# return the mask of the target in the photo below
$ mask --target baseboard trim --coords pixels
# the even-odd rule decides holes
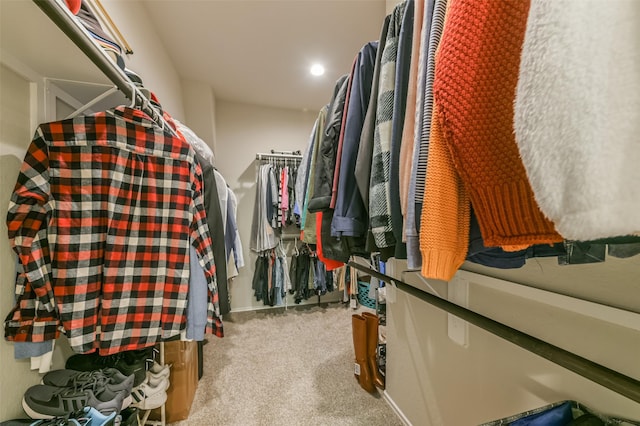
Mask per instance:
[[[230,313],[236,313],[257,311],[261,311],[277,309],[285,310],[290,309],[294,309],[298,307],[307,306],[325,306],[328,304],[332,304],[341,302],[340,298],[329,298],[326,300],[321,300],[319,304],[314,296],[313,300],[309,299],[302,302],[298,304],[293,304],[273,306],[254,306],[235,308],[231,309]]]
[[[230,314],[238,313],[255,312],[266,311],[279,310],[283,311],[288,310],[293,310],[301,308],[305,308],[307,309],[315,307],[328,307],[326,306],[342,303],[339,299],[334,300],[323,300],[318,304],[316,301],[312,302],[303,302],[299,304],[291,304],[286,306],[282,305],[276,306],[265,306],[249,307],[235,308],[230,311]]]
[[[406,426],[413,426],[411,422],[409,420],[400,409],[395,402],[389,395],[386,390],[383,392],[383,396],[388,405],[390,406],[403,423]]]

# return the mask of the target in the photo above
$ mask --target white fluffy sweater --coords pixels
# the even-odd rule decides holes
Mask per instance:
[[[565,239],[586,240],[631,234],[640,231],[640,1],[634,0],[532,0],[522,55],[515,107],[515,131],[520,153],[539,206]]]

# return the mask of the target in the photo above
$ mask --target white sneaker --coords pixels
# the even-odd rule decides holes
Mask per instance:
[[[163,381],[157,382],[157,386],[152,386],[146,378],[145,381],[133,389],[131,393],[133,400],[132,406],[136,407],[142,410],[148,410],[160,407],[166,402],[167,398],[166,390],[168,387],[168,380],[164,379]]]
[[[152,388],[161,388],[165,390],[165,391],[169,388],[170,384],[168,377],[164,376],[154,376],[148,372],[144,383],[146,383]]]
[[[146,372],[150,375],[156,377],[169,377],[170,373],[170,365],[164,364],[166,365],[160,365],[159,363],[155,362],[154,362],[150,369]]]

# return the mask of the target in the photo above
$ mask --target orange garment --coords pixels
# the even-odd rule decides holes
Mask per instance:
[[[327,271],[331,271],[336,269],[344,265],[344,263],[337,260],[325,258],[322,251],[322,240],[321,235],[322,225],[322,218],[323,212],[315,212],[317,225],[316,228],[316,234],[317,240],[316,247],[316,251],[318,259],[325,265]]]
[[[465,260],[468,249],[470,218],[470,206],[469,197],[460,178],[455,169],[452,159],[445,142],[438,110],[434,109],[431,122],[429,152],[427,166],[427,172],[423,206],[421,214],[421,226],[419,235],[422,258],[422,275],[428,278],[449,281],[460,267]]]
[[[435,106],[444,139],[454,165],[472,202],[486,246],[516,246],[562,242],[562,237],[555,231],[553,223],[544,217],[536,202],[515,142],[513,123],[513,108],[518,77],[521,50],[524,38],[529,7],[529,0],[452,0],[449,5],[443,33],[437,54],[434,87]],[[458,226],[470,226],[466,216]],[[437,191],[427,184],[426,192]]]

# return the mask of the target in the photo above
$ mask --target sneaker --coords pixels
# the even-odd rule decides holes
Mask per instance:
[[[146,384],[152,388],[156,388],[160,389],[161,388],[165,391],[170,387],[170,380],[166,377],[149,375],[147,371],[147,377],[143,383]]]
[[[86,424],[86,426],[114,426],[116,417],[116,412],[112,412],[108,415],[104,414],[92,407],[85,407],[78,417],[78,421],[82,424]],[[87,423],[81,423],[85,420]]]
[[[134,380],[134,375],[127,376],[123,375],[120,371],[114,368],[107,368],[88,372],[82,372],[74,370],[64,369],[50,371],[43,376],[41,383],[45,385],[60,387],[66,387],[81,388],[90,384],[97,380],[105,382],[105,386],[116,392],[121,391],[125,391],[125,397],[130,395]]]
[[[152,376],[157,377],[161,376],[162,377],[169,377],[170,373],[170,365],[167,364],[163,365],[158,364],[160,363],[154,362],[152,366],[147,370],[147,376],[151,375]]]
[[[115,368],[126,376],[135,374],[133,386],[137,386],[145,380],[146,376],[146,360],[152,353],[153,347],[135,351],[127,351],[105,356],[101,356],[96,352],[88,354],[76,354],[67,359],[65,368],[78,371],[91,371],[109,367]]]
[[[111,379],[104,375],[96,372],[85,372],[92,374],[88,377],[83,377],[84,380],[76,382],[74,385],[65,387],[65,389],[86,390],[91,390],[95,396],[104,401],[113,399],[119,394],[123,400],[121,409],[126,408],[131,404],[132,400],[131,395],[132,385],[132,380],[127,380],[119,384],[111,384]]]
[[[73,412],[81,410],[88,406],[92,407],[106,415],[119,412],[122,408],[123,398],[122,394],[113,394],[112,398],[108,399],[109,395],[108,390],[97,396],[91,389],[84,389],[62,388],[44,385],[34,385],[26,391],[22,400],[22,405],[24,410],[28,416],[34,419],[52,419],[55,417],[61,417]]]
[[[114,390],[102,380],[97,380],[82,387],[82,390],[90,390],[99,400],[108,401],[118,398],[122,401],[118,412],[130,406],[133,400],[131,396],[131,390],[126,389],[122,390]]]
[[[51,419],[40,419],[42,420],[25,419],[7,420],[9,421],[0,422],[0,426],[88,426],[88,423],[83,423],[77,419],[71,418],[68,416],[61,417],[55,417]]]
[[[148,410],[160,407],[166,402],[167,398],[166,390],[168,386],[168,380],[165,379],[157,384],[157,386],[152,386],[146,381],[132,390],[131,396],[133,399],[132,406],[142,410]]]
[[[122,426],[139,426],[139,410],[135,407],[129,407],[121,412],[120,415],[121,417],[119,425]]]

